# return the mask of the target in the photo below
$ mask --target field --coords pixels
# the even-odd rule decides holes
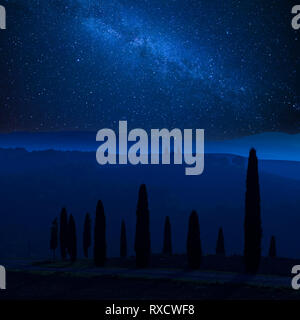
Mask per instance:
[[[272,259],[264,258],[261,265],[261,269],[258,275],[247,275],[242,272],[242,257],[227,257],[206,256],[201,269],[192,271],[187,269],[185,265],[185,257],[181,255],[170,257],[155,255],[152,260],[152,267],[148,269],[135,269],[134,264],[134,258],[129,258],[125,260],[117,259],[110,259],[105,268],[95,268],[91,260],[80,260],[75,263],[57,261],[57,262],[46,261],[32,262],[24,260],[17,260],[5,261],[8,266],[7,279],[7,291],[1,291],[0,299],[29,300],[33,299],[60,300],[88,299],[97,300],[159,299],[214,300],[234,300],[238,299],[277,300],[300,299],[299,292],[291,288],[291,266],[298,262],[290,259]],[[216,266],[223,261],[223,268]]]
[[[221,300],[251,299],[258,300],[279,300],[300,299],[299,293],[291,289],[283,288],[275,288],[236,284],[218,284],[206,283],[199,281],[183,281],[166,279],[136,278],[130,278],[114,276],[91,276],[87,277],[83,275],[79,276],[74,274],[66,274],[62,272],[36,272],[32,273],[24,272],[8,272],[7,278],[9,289],[0,294],[0,299],[15,299],[19,300],[28,299],[49,299],[53,300],[77,299],[108,300],[120,299],[124,300],[133,299],[156,299]]]

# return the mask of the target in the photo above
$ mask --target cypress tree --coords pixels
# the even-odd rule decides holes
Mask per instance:
[[[216,255],[225,255],[225,254],[224,237],[222,228],[219,228],[218,236],[217,240],[216,249]]]
[[[83,247],[84,255],[87,259],[88,258],[88,254],[89,248],[91,245],[91,221],[90,214],[88,213],[86,213],[84,224],[83,239]]]
[[[170,255],[172,255],[172,248],[171,231],[171,226],[169,216],[167,216],[165,220],[164,231],[164,235],[163,250],[163,254]]]
[[[136,215],[136,228],[135,241],[136,263],[137,268],[146,268],[149,264],[151,250],[150,237],[149,215],[147,193],[145,183],[140,186],[137,206]]]
[[[269,253],[269,257],[274,258],[275,258],[277,254],[276,253],[276,241],[275,236],[272,236],[270,242]]]
[[[75,221],[72,214],[71,214],[69,218],[68,229],[68,252],[70,257],[70,261],[75,262],[77,258],[77,243],[76,230]]]
[[[65,208],[62,208],[60,215],[60,229],[59,234],[60,246],[61,256],[63,260],[65,260],[67,256],[68,237],[68,221],[67,212]]]
[[[99,200],[97,204],[96,210],[96,214],[94,232],[94,262],[96,266],[100,267],[104,266],[104,265],[106,261],[106,221],[105,217],[104,208],[101,200]]]
[[[52,223],[51,230],[50,247],[50,248],[53,252],[53,260],[55,260],[55,250],[57,249],[58,245],[58,225],[57,218],[55,218]]]
[[[244,234],[244,253],[245,271],[252,274],[257,272],[259,267],[261,256],[261,245],[262,231],[261,224],[260,201],[259,181],[258,170],[258,162],[255,149],[252,148],[249,154],[247,176],[246,184],[245,207]]]
[[[187,241],[187,250],[188,266],[192,269],[198,269],[200,266],[202,258],[202,252],[200,236],[200,232],[198,216],[196,212],[197,211],[192,211],[192,212],[189,218],[188,234]]]
[[[126,221],[122,220],[121,228],[120,243],[120,257],[122,258],[126,258],[127,254],[127,246],[126,229],[125,222]]]

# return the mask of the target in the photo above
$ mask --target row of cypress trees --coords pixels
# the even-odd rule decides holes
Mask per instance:
[[[64,207],[61,212],[60,219],[59,242],[60,242],[61,256],[64,261],[68,254],[71,261],[76,261],[77,255],[77,244],[76,229],[74,217],[71,214],[68,220],[66,209]],[[53,252],[53,259],[55,259],[55,251],[58,246],[58,222],[56,217],[52,223],[51,230],[50,248]]]
[[[59,237],[60,251],[62,260],[65,260],[68,255],[73,263],[77,258],[77,241],[75,220],[72,214],[68,217],[66,209],[62,208],[60,215],[60,227],[58,233],[58,222],[56,217],[52,223],[50,243],[50,248],[53,252],[53,259],[55,259],[55,251],[58,246],[58,239]],[[102,266],[105,264],[106,256],[106,237],[105,235],[106,223],[103,205],[100,199],[97,203],[94,232],[94,260],[96,266]],[[85,217],[83,236],[83,249],[84,255],[87,259],[89,250],[92,243],[91,236],[91,218],[88,212]]]
[[[138,267],[145,267],[149,265],[150,251],[150,237],[149,218],[148,201],[146,187],[144,184],[140,186],[137,206],[136,217],[136,232],[135,241],[136,263]],[[68,220],[67,210],[63,208],[60,214],[60,222],[59,233],[58,230],[58,222],[56,217],[54,220],[51,229],[50,248],[53,252],[53,257],[55,260],[55,251],[58,246],[58,235],[59,237],[59,241],[61,256],[64,261],[68,255],[73,263],[77,257],[77,244],[75,220],[71,214]],[[93,252],[94,260],[96,266],[104,266],[106,259],[106,221],[103,204],[100,199],[97,204],[96,211],[94,231],[94,248]],[[92,242],[91,239],[91,218],[88,212],[85,217],[83,236],[83,248],[84,256],[88,258],[88,252]],[[127,246],[125,222],[123,220],[121,226],[120,249],[120,256],[124,258],[127,256]],[[166,234],[170,240],[166,242],[164,250],[169,253],[171,244],[171,235],[170,222],[168,224]]]
[[[261,241],[262,235],[260,205],[260,198],[258,168],[258,162],[255,149],[251,149],[249,155],[246,184],[245,205],[244,236],[244,252],[245,270],[249,273],[256,273],[259,267],[261,256]],[[146,186],[141,184],[139,191],[136,214],[136,229],[134,247],[136,255],[136,266],[141,268],[149,266],[151,252],[150,233],[148,201]],[[75,221],[71,214],[68,220],[66,209],[63,208],[60,216],[60,222],[59,239],[62,259],[66,259],[68,253],[71,261],[75,261],[77,256],[76,235]],[[196,211],[192,211],[189,220],[187,242],[187,254],[188,264],[190,268],[196,269],[200,267],[202,260],[202,250],[200,236],[200,230],[198,216]],[[97,204],[94,231],[94,261],[96,266],[104,266],[106,259],[106,223],[104,210],[102,202],[99,200]],[[88,251],[91,244],[91,216],[87,213],[85,219],[83,237],[83,248],[85,257],[88,257]],[[169,217],[166,217],[164,231],[163,254],[172,254],[171,225]],[[125,222],[123,220],[121,225],[120,248],[120,257],[127,257],[127,247]],[[54,252],[54,258],[57,245],[58,227],[57,218],[52,222],[50,247]],[[219,230],[216,248],[216,254],[225,256],[224,237],[222,227]],[[276,256],[276,248],[275,237],[272,236],[270,245],[269,254],[272,257]]]

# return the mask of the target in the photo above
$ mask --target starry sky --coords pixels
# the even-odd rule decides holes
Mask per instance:
[[[0,131],[95,131],[105,127],[116,127],[119,120],[127,120],[131,128],[204,128],[210,138],[228,138],[270,131],[300,133],[300,94],[296,84],[300,63],[298,46],[300,33],[291,28],[291,7],[287,1],[255,0],[250,1],[228,0],[221,1],[169,0],[47,0],[1,0],[7,11],[7,30],[0,30],[0,68],[1,72],[0,111]]]

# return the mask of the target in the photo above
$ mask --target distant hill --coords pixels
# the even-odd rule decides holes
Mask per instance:
[[[68,151],[92,151],[96,150],[97,146],[99,145],[96,141],[96,132],[41,132],[37,133],[25,132],[16,132],[12,133],[0,134],[0,148],[23,148],[29,151],[53,150]]]
[[[263,133],[255,135],[243,137],[238,139],[218,141],[211,141],[205,140],[205,152],[217,154],[233,154],[243,156],[247,156],[251,147],[256,147],[260,159],[283,160],[300,161],[300,134],[293,135],[282,133]],[[42,133],[37,133],[15,132],[17,133],[0,134],[0,148],[23,148],[29,151],[53,150],[70,151],[95,151],[100,144],[96,141],[96,132],[64,132]]]
[[[237,139],[231,140],[227,140],[215,142],[207,142],[206,152],[213,153],[223,153],[239,155],[244,156],[248,156],[250,148],[254,147],[257,151],[258,154],[261,159],[282,160],[300,161],[300,134],[271,133],[264,133],[255,135],[248,136]]]
[[[226,251],[230,254],[236,253],[241,254],[243,246],[243,228],[245,187],[247,159],[241,156],[218,154],[205,154],[205,172],[199,176],[184,176],[184,166],[176,165],[165,166],[161,165],[136,166],[130,165],[101,166],[96,163],[94,152],[76,152],[44,151],[28,152],[23,149],[15,150],[1,150],[0,151],[0,258],[4,256],[25,256],[30,254],[39,257],[48,255],[49,237],[51,222],[59,213],[62,206],[66,206],[68,211],[75,216],[78,233],[79,252],[82,252],[81,239],[84,217],[87,211],[94,217],[97,200],[102,198],[107,218],[108,255],[118,255],[121,219],[125,219],[128,233],[128,252],[133,255],[133,242],[135,230],[138,187],[142,183],[146,183],[148,189],[151,227],[152,252],[160,252],[162,248],[163,223],[166,215],[170,215],[175,252],[181,253],[185,251],[188,216],[194,208],[199,214],[202,244],[205,253],[214,253],[218,229],[221,225],[224,230]],[[267,253],[270,237],[273,233],[277,240],[278,256],[300,257],[299,245],[300,241],[299,229],[300,221],[300,162],[269,160],[259,160],[263,232],[263,254]]]

